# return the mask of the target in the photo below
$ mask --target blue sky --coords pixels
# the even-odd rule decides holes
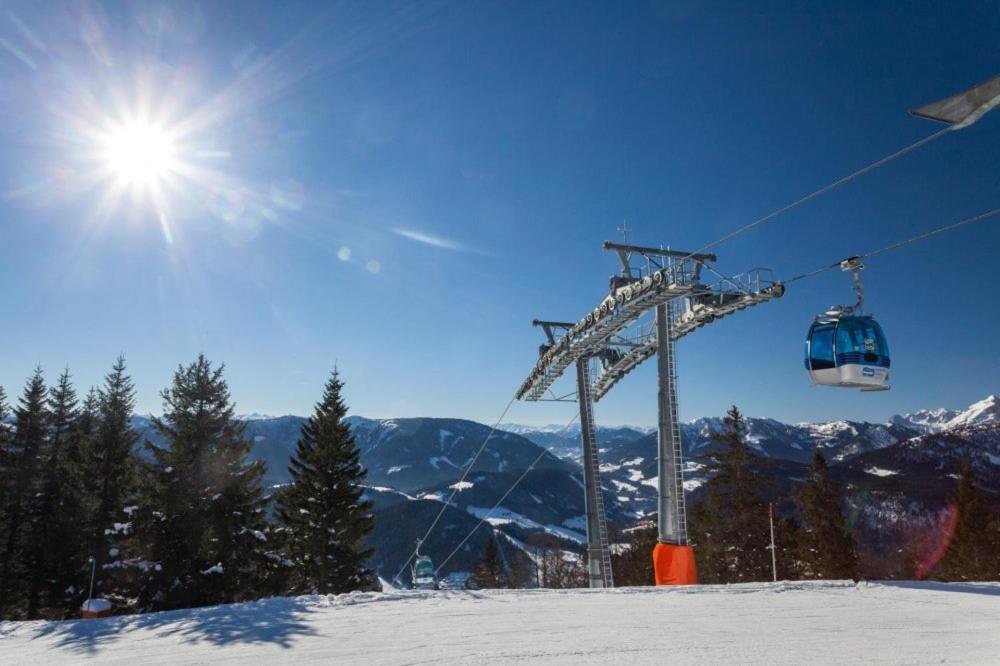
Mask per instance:
[[[625,220],[635,242],[692,249],[937,129],[906,111],[997,75],[1000,11],[994,3],[528,3],[5,3],[0,14],[0,232],[3,325],[0,329],[0,382],[15,394],[36,363],[53,376],[68,363],[80,387],[95,383],[122,352],[138,385],[139,411],[160,412],[159,394],[176,366],[202,353],[225,364],[238,412],[307,413],[335,362],[343,374],[352,411],[372,417],[431,415],[494,421],[533,363],[541,334],[529,325],[534,317],[575,320],[600,299],[617,264],[599,247]],[[812,388],[801,366],[802,341],[813,313],[851,298],[849,276],[833,272],[794,285],[783,299],[704,328],[678,344],[681,418],[718,414],[734,402],[749,414],[792,420],[887,418],[891,413],[935,406],[959,407],[1000,390],[1000,314],[994,264],[1000,224],[988,222],[873,260],[865,271],[867,305],[887,330],[893,354],[893,391],[879,394]],[[716,249],[724,273],[765,265],[784,278],[1000,205],[1000,114],[994,114]],[[171,170],[152,184],[123,186],[106,162],[106,132],[141,116],[171,135]],[[630,375],[595,411],[601,423],[654,423],[656,382],[651,364]],[[505,420],[529,423],[566,422],[572,406],[517,403]]]

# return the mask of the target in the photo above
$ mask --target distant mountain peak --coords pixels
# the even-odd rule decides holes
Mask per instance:
[[[952,420],[951,427],[962,425],[995,422],[1000,421],[1000,399],[996,394],[991,394],[982,400],[972,404]]]
[[[962,426],[1000,422],[1000,398],[995,394],[990,394],[983,399],[970,405],[964,410],[951,410],[942,408],[927,410],[921,410],[912,414],[896,415],[889,420],[890,425],[897,425],[913,428],[925,433],[936,433]]]
[[[254,412],[254,413],[236,415],[235,419],[242,421],[257,421],[272,420],[281,417],[277,415],[266,414]]]

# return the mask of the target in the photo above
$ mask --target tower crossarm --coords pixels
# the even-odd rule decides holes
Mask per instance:
[[[576,323],[547,327],[552,336],[542,348],[537,363],[518,389],[517,398],[529,401],[541,400],[554,382],[581,357],[597,355],[615,338],[652,308],[675,299],[685,298],[686,308],[676,308],[680,315],[671,335],[679,338],[704,325],[739,310],[768,301],[784,292],[783,284],[762,279],[760,268],[726,280],[714,288],[699,282],[700,262],[688,261],[651,271],[648,275],[613,282],[611,291],[601,302]],[[635,346],[619,360],[605,368],[594,384],[594,400],[599,399],[623,376],[656,351],[655,340],[651,346],[647,343]]]
[[[659,304],[703,290],[703,285],[697,284],[693,278],[694,272],[667,267],[612,290],[595,308],[567,330],[547,349],[542,353],[534,368],[522,384],[517,393],[517,398],[532,401],[541,399],[550,386],[561,376],[566,369],[581,357],[595,354],[605,346],[608,341],[636,321],[643,313]]]
[[[691,298],[687,309],[677,313],[670,331],[670,338],[675,341],[708,324],[718,321],[727,316],[741,310],[768,302],[784,294],[784,285],[779,282],[766,285],[754,292],[738,293],[715,290]],[[614,363],[606,365],[601,373],[594,379],[591,391],[592,398],[595,402],[599,400],[626,375],[637,367],[643,362],[657,353],[657,341],[654,335],[645,337],[642,343],[634,346],[625,353]]]

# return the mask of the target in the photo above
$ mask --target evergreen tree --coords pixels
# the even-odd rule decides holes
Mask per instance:
[[[700,581],[707,583],[730,583],[771,580],[771,558],[768,547],[770,542],[767,504],[760,493],[770,487],[769,480],[759,471],[764,461],[751,453],[745,443],[746,425],[743,416],[734,405],[723,419],[723,430],[712,435],[712,442],[720,448],[707,456],[706,470],[710,479],[704,484],[705,496],[694,508],[689,531],[695,541]]]
[[[95,596],[106,595],[115,596],[111,584],[102,574],[119,567],[120,541],[130,530],[130,520],[126,506],[135,496],[135,469],[137,461],[134,450],[138,437],[130,422],[135,405],[135,389],[131,378],[127,375],[124,357],[119,357],[106,377],[102,387],[90,395],[85,403],[79,426],[80,438],[79,452],[73,474],[77,480],[84,512],[83,553],[94,559],[98,574]]]
[[[97,388],[92,386],[88,391],[81,404],[76,424],[77,435],[82,439],[92,436],[95,432],[98,419],[99,405],[99,393]]]
[[[937,567],[936,574],[942,579],[952,581],[976,581],[996,579],[1000,573],[1000,554],[995,550],[991,530],[991,516],[980,500],[972,467],[968,460],[962,460],[960,468],[960,475],[952,502],[952,509],[957,512],[957,518],[952,536],[944,555]]]
[[[6,489],[0,532],[0,601],[4,605],[4,617],[22,617],[26,611],[32,616],[36,608],[28,609],[29,581],[34,562],[30,561],[33,554],[29,549],[29,534],[37,514],[35,510],[35,498],[40,485],[40,458],[46,443],[49,416],[46,401],[47,391],[41,368],[37,368],[26,384],[15,411],[15,428],[8,451],[8,463],[2,483]]]
[[[37,617],[40,606],[46,608],[51,617],[61,617],[72,599],[81,567],[79,545],[81,515],[71,486],[70,473],[72,450],[77,444],[75,429],[78,400],[67,368],[60,376],[56,385],[50,389],[48,397],[48,434],[44,447],[39,455],[39,485],[31,507],[31,525],[27,537],[27,561],[31,563],[28,594],[28,618]]]
[[[492,533],[486,541],[482,557],[474,565],[473,578],[478,589],[491,589],[507,587],[505,567],[500,555],[498,546]]]
[[[360,453],[345,418],[348,411],[341,396],[343,384],[335,370],[326,384],[322,399],[315,407],[314,413],[303,426],[289,469],[292,481],[280,494],[277,513],[285,541],[285,552],[293,567],[289,589],[291,593],[338,593],[372,588],[375,578],[366,565],[374,550],[365,547],[365,538],[373,527],[371,503],[362,499],[365,471],[360,464]]]
[[[229,391],[223,377],[223,365],[216,368],[201,354],[195,362],[177,370],[171,387],[163,391],[164,415],[152,422],[168,444],[162,447],[146,442],[154,461],[145,468],[139,527],[138,547],[144,558],[140,604],[157,610],[241,601],[260,597],[270,563],[267,557],[265,503],[260,483],[265,469],[262,463],[248,461],[251,442],[243,437],[243,424],[235,421]]]
[[[657,541],[658,531],[656,525],[637,525],[622,534],[616,541],[620,543],[624,542],[627,546],[612,553],[611,558],[614,575],[614,581],[617,586],[646,586],[654,584],[654,574],[652,558],[652,553]]]
[[[992,560],[988,559],[984,573],[984,580],[1000,581],[1000,512],[995,512],[990,516],[987,541],[989,545],[988,553],[992,553]]]
[[[513,549],[507,562],[507,578],[508,586],[512,589],[521,589],[537,587],[537,575],[536,564],[528,555],[525,551],[518,548],[519,549]]]
[[[803,578],[803,564],[799,558],[802,529],[797,521],[792,517],[786,517],[778,515],[779,505],[776,501],[774,522],[775,526],[775,540],[777,572],[778,580],[799,580]]]
[[[858,579],[858,560],[855,544],[843,511],[843,503],[839,487],[830,477],[826,461],[821,449],[817,447],[814,452],[809,473],[797,497],[801,519],[803,525],[799,538],[799,558],[803,568],[803,575],[808,578],[835,579]]]
[[[12,478],[13,463],[15,459],[13,448],[13,430],[8,421],[11,415],[10,408],[5,390],[0,385],[0,537],[4,532],[6,523],[4,518],[8,495],[10,490],[8,481]]]

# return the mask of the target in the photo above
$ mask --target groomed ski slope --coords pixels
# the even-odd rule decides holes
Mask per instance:
[[[680,588],[625,588],[606,591],[575,590],[473,591],[359,593],[330,597],[311,596],[91,621],[0,623],[0,662],[6,664],[99,663],[139,665],[168,664],[373,663],[378,664],[508,663],[513,662],[635,664],[692,663],[837,664],[866,662],[883,664],[1000,663],[1000,584],[802,582]]]

